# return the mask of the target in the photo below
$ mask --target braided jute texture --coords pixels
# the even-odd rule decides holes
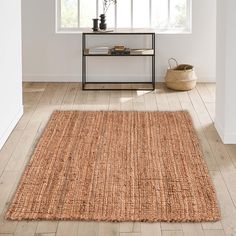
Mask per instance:
[[[215,193],[190,116],[186,111],[168,112],[112,112],[55,111],[51,117],[38,143],[26,168],[6,215],[6,219],[17,220],[84,220],[107,221],[146,221],[150,222],[165,221],[187,222],[216,221],[220,219],[220,215]]]

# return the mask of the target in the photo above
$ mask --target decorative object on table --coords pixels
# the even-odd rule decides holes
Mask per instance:
[[[100,17],[100,25],[99,26],[100,30],[106,30],[107,29],[106,18],[105,14],[101,14]]]
[[[34,150],[6,214],[5,218],[13,220],[74,220],[97,221],[113,221],[117,222],[134,221],[155,222],[159,221],[176,222],[187,222],[216,221],[220,219],[220,212],[217,202],[215,190],[211,181],[201,148],[189,114],[183,111],[169,112],[158,112],[88,111],[56,111],[52,115]]]
[[[98,23],[99,19],[95,18],[97,19],[93,19],[93,28],[92,28],[94,32],[97,32],[99,30]]]
[[[177,60],[173,58],[170,58],[168,62],[169,64],[169,68],[167,71],[165,78],[166,86],[171,89],[181,91],[185,91],[192,90],[196,85],[197,78],[196,74],[194,70],[194,66],[189,64],[178,64]],[[173,68],[171,64],[171,63],[173,60],[176,64],[177,65]]]
[[[108,10],[111,4],[117,5],[115,4],[117,4],[117,0],[103,0],[103,14],[100,15],[100,24],[99,26],[101,30],[105,30],[107,29],[106,18],[106,13]]]
[[[125,50],[125,46],[123,45],[115,45],[114,48],[115,51],[124,51]]]
[[[117,50],[116,48],[112,48],[111,51],[111,55],[121,56],[130,55],[130,49],[128,48],[124,48],[122,51],[121,49]]]
[[[152,49],[131,49],[131,52],[129,52],[133,55],[153,55],[154,54],[154,50]]]
[[[88,52],[90,54],[96,55],[97,54],[98,55],[100,54],[104,55],[108,55],[110,50],[109,47],[93,47],[95,48],[90,48]]]

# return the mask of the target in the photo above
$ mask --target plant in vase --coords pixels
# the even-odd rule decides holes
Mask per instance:
[[[117,4],[117,0],[103,0],[103,14],[100,15],[100,19],[101,23],[100,24],[100,28],[101,30],[105,30],[107,29],[106,18],[106,13],[108,10],[110,6],[110,5],[114,4],[115,5]]]

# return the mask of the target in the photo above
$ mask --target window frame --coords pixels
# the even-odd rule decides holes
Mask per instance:
[[[154,0],[148,0],[149,2],[149,27],[144,29],[151,29],[158,33],[162,34],[191,34],[192,32],[192,0],[186,0],[187,8],[187,24],[185,28],[179,28],[174,29],[172,28],[168,28],[162,29],[152,28],[152,1]],[[56,33],[77,33],[82,32],[89,29],[88,27],[80,27],[80,0],[77,0],[78,4],[78,10],[77,8],[78,14],[78,27],[61,27],[61,1],[63,0],[55,0],[55,11],[56,20],[55,18],[56,23],[55,25],[56,29]],[[114,30],[115,29],[138,29],[133,27],[133,1],[135,0],[130,0],[131,2],[131,27],[129,28],[118,28],[117,25],[117,5],[114,6],[115,10],[114,20],[115,24]],[[99,0],[96,0],[96,17],[99,18]],[[171,0],[168,0],[168,24],[169,26],[170,18],[170,4]]]

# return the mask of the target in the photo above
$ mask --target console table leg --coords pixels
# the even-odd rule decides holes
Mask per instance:
[[[155,34],[153,34],[152,37],[152,46],[154,53],[152,57],[152,82],[153,90],[155,90],[156,79],[155,76]]]
[[[86,55],[85,57],[84,52],[86,48],[86,40],[85,36],[86,37],[84,33],[82,36],[82,90],[85,90],[86,78]]]

